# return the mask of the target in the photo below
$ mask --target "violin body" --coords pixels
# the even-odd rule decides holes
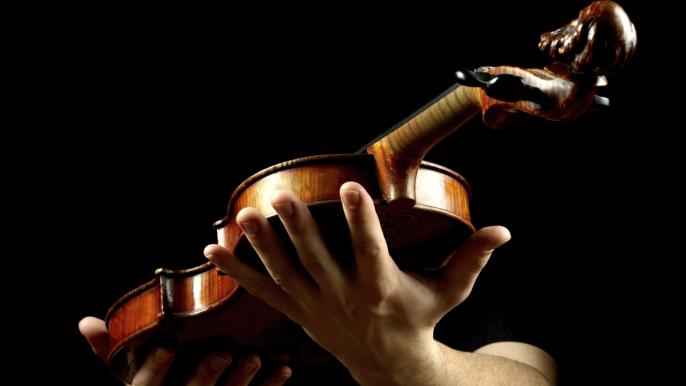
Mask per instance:
[[[617,70],[632,56],[636,43],[635,29],[621,7],[609,0],[592,3],[568,26],[543,35],[540,47],[557,61],[543,69],[521,69],[505,66],[458,72],[460,82],[359,153],[305,157],[277,164],[261,171],[244,181],[232,194],[225,218],[215,223],[219,243],[247,263],[260,270],[265,269],[235,220],[237,213],[245,207],[255,208],[265,215],[287,246],[292,245],[270,202],[274,192],[290,189],[308,206],[330,248],[343,267],[353,263],[348,229],[340,202],[339,188],[345,181],[359,182],[373,197],[391,255],[402,269],[424,271],[439,270],[459,246],[475,229],[471,223],[469,209],[470,187],[459,174],[442,166],[423,161],[425,154],[437,143],[480,113],[486,126],[501,127],[516,113],[522,112],[549,120],[574,119],[591,107],[597,90],[606,80],[603,73]],[[175,348],[178,353],[203,341],[233,352],[261,348],[273,344],[298,345],[283,328],[286,319],[283,315],[245,291],[230,276],[223,274],[210,262],[191,269],[178,271],[157,269],[155,279],[121,297],[109,310],[106,319],[110,339],[107,363],[118,378],[129,384],[151,348],[160,345]]]
[[[285,235],[285,231],[270,203],[271,196],[277,191],[287,189],[292,191],[306,204],[319,225],[329,246],[342,257],[351,256],[347,225],[340,202],[339,187],[348,180],[362,184],[375,201],[376,207],[389,248],[400,267],[411,269],[438,269],[445,263],[448,256],[475,229],[470,222],[468,202],[470,191],[466,180],[454,171],[432,163],[423,162],[417,176],[417,193],[416,204],[409,209],[387,204],[380,190],[373,156],[366,154],[349,154],[307,157],[277,164],[247,179],[233,194],[227,216],[216,224],[220,244],[233,251],[236,255],[254,262],[258,260],[235,220],[235,216],[242,208],[251,207],[258,209],[268,218],[275,229]]]
[[[259,260],[235,220],[235,215],[244,207],[255,207],[267,217],[276,230],[284,235],[283,240],[289,240],[269,200],[274,191],[290,189],[306,203],[320,226],[324,237],[341,258],[352,257],[348,232],[339,197],[339,188],[345,181],[355,181],[363,185],[374,199],[390,251],[400,266],[410,269],[436,269],[442,266],[450,255],[474,230],[469,217],[469,186],[459,174],[436,164],[423,162],[417,176],[417,202],[413,208],[400,208],[386,204],[378,185],[373,156],[368,154],[347,154],[308,157],[277,164],[252,176],[237,188],[231,198],[227,216],[217,223],[219,243],[247,262],[261,268]],[[230,276],[222,274],[210,263],[185,271],[157,270],[155,279],[124,296],[110,310],[107,317],[111,351],[108,361],[119,378],[130,381],[144,357],[145,348],[155,343],[177,346],[209,338],[224,342],[229,346],[258,348],[280,341],[292,345],[279,336],[278,325],[284,316],[243,290]]]

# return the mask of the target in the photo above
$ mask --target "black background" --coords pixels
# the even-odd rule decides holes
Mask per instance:
[[[278,162],[306,155],[353,152],[453,84],[456,68],[505,64],[534,67],[549,63],[537,49],[538,35],[570,21],[587,2],[525,2],[518,4],[412,6],[383,9],[230,9],[80,10],[51,24],[25,63],[35,75],[26,92],[30,107],[23,125],[23,157],[37,162],[37,169],[19,174],[35,220],[28,226],[35,236],[27,252],[39,266],[37,299],[43,304],[27,342],[38,342],[58,373],[51,376],[71,384],[97,385],[116,384],[77,332],[77,321],[88,314],[103,317],[109,305],[127,291],[150,279],[155,267],[188,268],[203,263],[202,247],[216,240],[211,224],[222,217],[231,191],[252,173]],[[611,98],[612,108],[566,123],[551,123],[524,117],[504,130],[491,130],[475,119],[432,151],[427,159],[459,171],[473,186],[472,217],[476,227],[500,223],[510,228],[514,240],[495,255],[482,284],[507,294],[513,301],[511,308],[531,321],[532,330],[551,337],[549,349],[555,353],[567,384],[586,384],[628,375],[627,369],[642,361],[633,354],[649,344],[651,329],[639,319],[661,313],[645,288],[654,268],[647,241],[656,224],[657,198],[654,192],[660,180],[650,170],[661,134],[638,124],[646,113],[643,85],[655,36],[644,6],[637,1],[621,2],[637,26],[639,41],[637,56],[601,93]]]

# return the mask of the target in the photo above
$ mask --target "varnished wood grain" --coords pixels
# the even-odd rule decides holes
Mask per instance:
[[[374,157],[366,154],[352,155],[331,155],[296,159],[273,166],[258,173],[246,180],[232,195],[226,216],[216,224],[220,244],[259,267],[259,261],[249,245],[235,219],[240,210],[247,207],[256,208],[269,219],[274,227],[281,229],[281,225],[270,203],[271,197],[279,190],[291,190],[306,204],[328,240],[340,246],[339,253],[345,256],[348,232],[341,207],[339,189],[342,184],[348,181],[358,182],[366,188],[375,202],[377,212],[381,217],[383,230],[392,255],[404,266],[413,268],[434,269],[444,264],[448,256],[446,250],[454,250],[464,238],[472,232],[468,203],[470,191],[467,182],[457,173],[439,165],[423,162],[416,175],[416,206],[404,207],[389,204],[381,192]],[[414,248],[424,247],[421,253],[415,253]],[[428,240],[436,241],[426,245]]]
[[[637,44],[637,33],[634,25],[622,7],[613,1],[595,1],[581,11],[576,19],[556,30],[542,34],[539,43],[539,49],[555,60],[569,64],[575,73],[602,75],[615,73],[631,60],[636,50]]]
[[[110,308],[106,318],[108,327],[110,352],[107,359],[111,367],[115,369],[122,380],[129,382],[139,365],[136,361],[134,353],[142,342],[159,333],[158,329],[164,329],[167,323],[178,323],[178,318],[190,318],[202,313],[208,313],[196,319],[194,323],[202,323],[202,319],[218,319],[215,310],[221,309],[223,305],[231,300],[231,296],[238,289],[238,285],[231,277],[219,274],[216,268],[210,264],[205,265],[188,270],[175,271],[165,270],[158,270],[156,279],[124,296]],[[177,339],[177,344],[183,342]],[[240,335],[240,330],[235,333]]]
[[[424,157],[431,148],[443,139],[479,113],[480,107],[477,88],[459,86],[389,134],[370,146],[366,152],[374,155],[379,183],[385,200],[390,204],[405,207],[412,207],[416,200],[415,181],[419,165]]]
[[[137,290],[125,297],[112,307],[107,317],[110,343],[109,347],[115,347],[122,340],[132,333],[136,333],[156,324],[162,311],[161,302],[161,294],[159,283],[156,282],[146,288],[141,290]]]
[[[438,165],[423,162],[423,158],[432,147],[481,111],[486,125],[493,127],[504,125],[514,111],[522,111],[542,118],[557,120],[575,118],[588,109],[605,73],[617,70],[632,57],[636,44],[636,35],[633,26],[619,6],[609,0],[592,4],[568,25],[542,36],[540,48],[546,51],[557,61],[543,69],[525,69],[503,66],[481,70],[492,75],[508,74],[520,78],[525,85],[540,91],[545,98],[543,104],[527,100],[504,101],[492,98],[481,89],[459,85],[369,147],[366,154],[314,156],[285,162],[266,169],[249,178],[236,189],[229,200],[226,216],[215,224],[219,243],[258,269],[263,268],[235,219],[237,212],[246,207],[254,207],[263,213],[281,236],[285,247],[289,247],[289,240],[270,203],[272,195],[279,190],[291,190],[307,204],[335,255],[343,265],[351,261],[349,234],[339,199],[339,187],[346,181],[357,181],[371,193],[392,256],[402,269],[431,270],[443,267],[451,253],[475,230],[470,221],[469,204],[470,192],[468,184],[456,173]],[[180,347],[207,338],[217,339],[226,338],[235,345],[257,347],[275,339],[271,330],[284,316],[241,289],[233,279],[220,273],[209,263],[189,270],[177,271],[159,270],[156,279],[123,296],[108,312],[107,323],[110,335],[109,365],[120,379],[129,383],[139,367],[151,343]]]
[[[508,74],[516,76],[529,88],[537,91],[540,97],[536,102],[525,99],[504,101],[489,96],[487,91],[479,89],[484,123],[490,127],[501,127],[506,125],[518,111],[548,120],[561,121],[574,119],[580,116],[593,106],[598,88],[607,85],[606,75],[613,74],[623,67],[633,57],[637,44],[637,36],[635,28],[625,11],[617,3],[610,1],[596,1],[581,11],[578,17],[559,29],[542,34],[538,47],[556,61],[540,69],[536,68],[526,69],[509,66],[500,66],[480,69],[492,75]]]

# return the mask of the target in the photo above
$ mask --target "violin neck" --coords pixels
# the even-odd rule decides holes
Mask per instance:
[[[413,206],[415,197],[415,179],[420,164],[427,152],[444,138],[473,118],[481,111],[479,89],[465,86],[455,85],[409,117],[367,147],[366,152],[374,156],[382,191],[387,202],[403,206]]]
[[[417,125],[416,119],[424,119],[419,117],[424,113],[430,114],[431,108],[439,102],[449,97],[463,101],[456,104],[455,99],[451,102],[447,100],[443,103],[450,103],[450,114],[456,114],[460,115],[465,114],[469,115],[468,111],[473,109],[473,97],[478,99],[478,90],[474,90],[470,87],[462,87],[458,82],[429,102],[416,110],[408,116],[375,138],[356,152],[360,154],[368,153],[368,149],[378,142],[387,137],[397,130],[403,132],[410,130],[407,126],[411,121],[415,121],[412,125]],[[464,121],[450,131],[452,132],[468,121],[474,115],[464,118]],[[396,133],[394,136],[399,135],[408,135]],[[479,110],[481,105],[476,105]],[[450,134],[448,132],[444,137]],[[466,93],[470,95],[462,95]],[[440,142],[441,138],[436,142]]]

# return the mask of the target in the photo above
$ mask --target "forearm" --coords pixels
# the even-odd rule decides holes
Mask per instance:
[[[358,372],[352,371],[353,375],[362,386],[396,385],[413,386],[436,386],[487,385],[541,385],[548,386],[553,384],[543,374],[533,367],[517,361],[503,357],[492,355],[458,351],[437,342],[430,350],[421,350],[415,351],[415,360],[409,353],[404,359],[388,361],[382,372]]]
[[[444,353],[445,381],[440,384],[446,386],[469,385],[499,385],[503,384],[514,385],[543,385],[548,386],[552,384],[541,372],[533,367],[518,361],[500,356],[486,354],[463,352],[455,350],[442,344],[438,343]]]

